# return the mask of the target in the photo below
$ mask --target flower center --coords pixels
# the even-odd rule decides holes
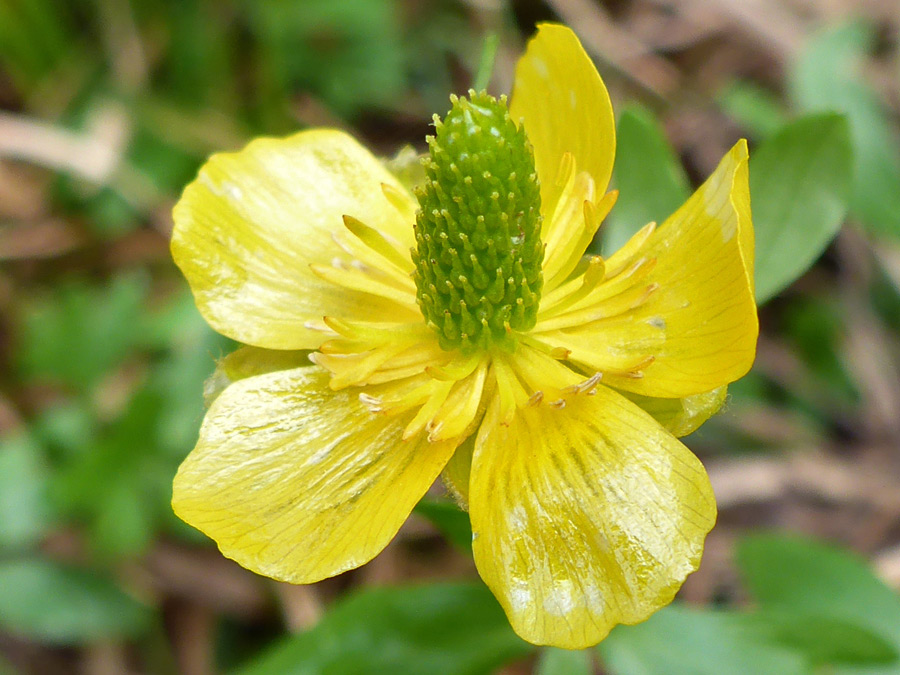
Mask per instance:
[[[417,301],[429,326],[437,333],[441,348],[469,353],[498,346],[511,353],[517,346],[512,331],[527,331],[535,325],[542,284],[541,267],[544,251],[541,239],[540,190],[531,147],[522,127],[516,127],[509,115],[505,96],[498,100],[485,93],[469,92],[469,99],[451,96],[452,108],[442,122],[435,116],[436,135],[428,137],[429,156],[423,160],[426,176],[424,184],[415,191],[420,207],[415,225],[417,248],[412,252]]]

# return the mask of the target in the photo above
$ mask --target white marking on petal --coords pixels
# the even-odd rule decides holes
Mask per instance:
[[[605,607],[604,597],[598,586],[591,584],[583,586],[583,590],[586,603],[594,612],[601,612]]]
[[[514,508],[507,512],[507,522],[511,531],[519,533],[525,531],[527,525],[528,519],[525,509],[521,506],[517,504]]]
[[[532,603],[532,592],[527,586],[517,586],[510,589],[509,596],[510,605],[513,611],[520,612],[526,609]]]
[[[543,606],[544,610],[550,614],[561,616],[568,614],[575,606],[575,601],[572,581],[565,579],[556,581],[554,585],[544,597]]]
[[[243,190],[236,184],[229,181],[223,183],[222,186],[225,191],[230,198],[235,201],[240,201],[243,197]]]
[[[302,465],[303,467],[313,466],[320,463],[328,457],[331,453],[336,448],[344,441],[352,435],[348,432],[338,436],[331,442],[324,445],[314,453],[310,455]],[[312,442],[318,439],[322,434],[319,433],[315,434],[311,434],[310,438]]]

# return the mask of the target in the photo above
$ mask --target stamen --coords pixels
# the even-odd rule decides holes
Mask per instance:
[[[377,414],[383,412],[384,408],[382,399],[370,395],[364,392],[361,392],[358,397],[360,402],[368,408],[370,412]]]
[[[405,429],[402,436],[403,440],[408,440],[424,429],[427,423],[431,421],[446,399],[454,383],[432,380],[431,393],[428,399],[421,407],[413,419],[409,423]]]
[[[385,183],[381,183],[381,189],[383,194],[390,203],[404,218],[404,220],[411,220],[414,216],[414,211],[411,207],[411,202],[407,193],[392,185]],[[414,157],[413,161],[417,161]]]
[[[539,389],[549,396],[557,399],[564,389],[580,380],[579,376],[568,367],[553,359],[545,352],[523,343],[517,351],[511,358],[517,373],[521,376],[528,387],[535,391]]]
[[[548,288],[554,288],[569,278],[576,269],[582,258],[586,249],[594,238],[603,220],[609,212],[614,204],[618,195],[618,191],[612,191],[603,196],[597,203],[588,198],[582,202],[582,227],[580,231],[580,238],[571,237],[573,244],[568,247],[568,257],[563,259],[557,274],[548,283]]]
[[[320,320],[308,320],[303,323],[305,328],[319,332],[322,332],[331,335],[335,335],[335,332],[326,325],[324,321]]]
[[[556,360],[561,361],[567,360],[571,354],[571,350],[563,347],[554,347],[547,352],[550,357]]]
[[[543,391],[538,390],[529,398],[526,404],[527,407],[535,407],[543,401],[544,395]]]
[[[472,423],[476,416],[481,399],[488,368],[488,358],[483,358],[474,374],[463,380],[457,382],[438,412],[430,423],[429,441],[434,442],[456,437],[462,435]]]
[[[642,249],[656,229],[657,225],[654,221],[646,225],[634,235],[623,246],[607,259],[607,274],[611,277],[616,275],[629,264],[634,256]]]
[[[598,372],[594,374],[594,375],[580,383],[567,387],[562,390],[566,393],[579,394],[593,391],[602,378],[602,373]]]
[[[500,409],[499,413],[500,423],[505,426],[509,426],[514,418],[517,407],[526,405],[529,397],[515,373],[503,355],[494,356],[491,366],[493,374],[497,387]]]
[[[564,187],[568,182],[575,170],[575,159],[572,152],[567,151],[562,154],[557,172],[556,187]]]
[[[387,239],[385,235],[352,216],[344,215],[343,222],[347,229],[372,250],[379,254],[386,260],[408,275],[413,271],[414,267],[408,254],[402,252]]]
[[[419,316],[419,311],[415,301],[415,296],[396,287],[384,283],[352,269],[339,269],[332,266],[315,263],[310,264],[310,270],[321,279],[346,288],[376,295],[392,301],[405,310]]]
[[[657,359],[653,354],[646,357],[636,366],[630,372],[624,373],[624,376],[634,379],[640,379],[644,377],[644,370],[652,364]]]
[[[325,316],[322,321],[328,329],[347,338],[355,340],[364,340],[370,347],[374,344],[383,344],[389,342],[396,342],[399,338],[410,344],[420,341],[427,341],[430,336],[429,331],[418,321],[411,323],[394,323],[351,321],[331,316]]]
[[[535,327],[535,332],[546,332],[584,325],[598,321],[612,319],[635,309],[646,303],[659,288],[659,284],[655,282],[643,287],[638,286],[627,289],[617,295],[591,305],[582,309],[564,313],[538,322]]]
[[[365,352],[358,353],[333,355],[322,352],[315,353],[315,363],[329,370],[333,374],[328,384],[332,389],[337,390],[353,385],[366,384],[368,377],[393,356],[408,348],[406,344],[400,344],[381,347]]]
[[[605,279],[605,264],[601,256],[595,255],[589,259],[588,266],[581,278],[574,281],[580,285],[573,291],[570,284],[563,284],[547,295],[538,313],[538,321],[557,315],[588,295],[592,291]]]
[[[388,284],[411,294],[415,293],[415,288],[409,273],[388,259],[381,253],[375,250],[348,230],[338,230],[331,233],[331,238],[340,249],[350,256],[350,260],[346,261],[339,258],[334,258],[331,263],[336,268],[346,270],[356,270],[375,280]]]
[[[442,366],[436,366],[430,365],[426,367],[425,371],[435,379],[447,381],[457,381],[466,377],[472,373],[479,364],[482,357],[479,355],[474,355],[470,357],[457,358]]]

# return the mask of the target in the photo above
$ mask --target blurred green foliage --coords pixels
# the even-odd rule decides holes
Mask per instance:
[[[242,675],[288,675],[401,672],[426,675],[439,672],[448,675],[473,675],[486,672],[533,650],[532,646],[522,641],[513,633],[500,607],[486,587],[480,584],[431,584],[426,586],[390,589],[385,588],[363,591],[335,606],[315,628],[297,637],[289,638],[249,666],[238,671]]]
[[[820,115],[809,115],[784,126],[757,148],[750,163],[750,180],[755,234],[757,242],[755,264],[756,294],[759,302],[766,301],[793,282],[813,264],[837,233],[847,213],[851,190],[851,167],[853,158],[845,117],[830,113]]]
[[[175,518],[169,507],[172,475],[194,442],[203,413],[203,382],[236,345],[207,328],[165,250],[169,207],[209,153],[238,147],[255,134],[285,134],[308,124],[356,126],[386,155],[405,142],[421,142],[431,112],[444,112],[448,92],[468,85],[483,37],[468,3],[406,3],[389,0],[131,0],[0,0],[0,99],[17,113],[83,137],[97,133],[98,114],[117,110],[127,132],[121,160],[102,180],[47,166],[42,212],[64,221],[79,243],[75,249],[30,259],[3,259],[2,284],[0,407],[19,423],[0,435],[0,649],[17,641],[54,648],[115,642],[136,646],[145,671],[175,672],[175,658],[160,637],[172,608],[150,592],[136,570],[161,542],[199,549],[211,543]],[[588,674],[596,661],[614,675],[686,673],[895,673],[900,671],[900,602],[860,558],[811,540],[768,534],[742,538],[735,552],[750,602],[707,608],[673,605],[639,626],[619,626],[596,651],[576,652],[536,648],[517,639],[487,588],[475,582],[353,589],[328,606],[317,626],[292,636],[270,615],[260,623],[214,616],[215,669],[245,673],[483,673],[517,659],[532,660],[539,675]],[[861,302],[896,353],[900,311],[900,283],[885,264],[849,290],[835,291],[833,241],[849,215],[872,252],[900,235],[900,146],[896,114],[862,74],[878,47],[874,27],[858,20],[822,31],[786,67],[785,96],[755,81],[737,80],[721,91],[717,105],[753,142],[750,176],[757,237],[756,276],[766,338],[790,352],[792,368],[757,370],[731,388],[729,409],[696,436],[722,455],[772,444],[733,424],[743,410],[777,410],[823,445],[833,441],[837,425],[860,418],[870,395],[847,357],[846,344]],[[620,199],[594,248],[608,254],[651,219],[662,223],[688,196],[695,171],[669,141],[669,110],[615,101],[619,116],[615,183]],[[467,516],[452,503],[428,498],[416,508],[468,559],[472,539]],[[533,18],[553,15],[549,5],[506,6],[490,19],[511,48],[530,32]],[[13,230],[15,217],[3,215],[0,233]]]
[[[126,594],[111,580],[94,571],[59,565],[47,560],[23,558],[0,563],[0,625],[54,644],[78,644],[91,641],[135,636],[145,631],[152,619],[151,609]]]
[[[900,599],[868,570],[863,562],[846,553],[820,543],[791,536],[761,534],[745,538],[739,544],[737,562],[747,586],[759,604],[757,611],[699,610],[673,604],[636,627],[619,627],[597,648],[615,672],[657,674],[678,673],[751,675],[757,673],[804,674],[818,672],[841,673],[859,672],[882,673],[896,672],[899,666],[896,632],[900,626]]]
[[[900,181],[900,136],[884,104],[862,75],[863,64],[874,48],[875,35],[871,26],[861,22],[853,22],[825,32],[812,41],[789,73],[788,82],[790,98],[802,110],[829,110],[845,114],[850,126],[855,153],[852,208],[856,216],[874,231],[900,237],[900,192],[896,189]]]
[[[754,675],[760,673],[809,674],[824,666],[831,673],[891,672],[899,667],[897,633],[900,626],[900,599],[853,556],[811,540],[768,534],[745,538],[738,548],[738,564],[760,607],[755,612],[689,608],[677,604],[660,611],[641,625],[617,627],[597,649],[600,661],[622,675],[668,675],[672,673]],[[482,585],[432,585],[418,587],[362,591],[334,607],[315,629],[291,638],[240,671],[241,675],[406,672],[479,673],[536,649],[515,637],[491,594]],[[590,673],[590,653],[543,649],[535,672],[545,675]]]
[[[594,671],[590,652],[586,650],[579,651],[567,650],[556,648],[546,648],[542,650],[536,666],[536,675],[588,675]]]
[[[26,436],[13,436],[5,438],[0,459],[0,521],[5,525],[0,532],[0,549],[19,549],[34,545],[47,530],[53,520],[48,500],[48,470],[39,446]]]
[[[608,255],[622,246],[632,235],[649,222],[661,223],[680,206],[690,194],[690,187],[681,162],[652,113],[643,108],[632,106],[624,109],[619,116],[617,128],[617,152],[614,185],[619,191],[617,202],[604,225],[601,237],[603,253]]]

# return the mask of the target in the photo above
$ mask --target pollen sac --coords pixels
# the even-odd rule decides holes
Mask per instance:
[[[429,156],[424,159],[425,181],[415,192],[420,205],[416,225],[416,248],[412,252],[418,303],[428,324],[436,331],[442,349],[468,352],[499,347],[512,352],[516,345],[514,331],[526,331],[535,325],[542,283],[543,246],[541,240],[540,190],[532,151],[524,130],[511,120],[504,96],[498,100],[485,93],[469,92],[469,98],[451,96],[452,108],[442,122],[435,116],[436,135],[428,137]]]

